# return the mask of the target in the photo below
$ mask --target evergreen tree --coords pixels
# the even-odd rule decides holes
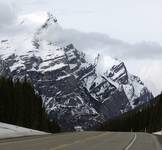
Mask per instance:
[[[162,128],[162,94],[149,102],[148,103],[141,106],[140,106],[134,110],[133,110],[122,115],[112,119],[105,122],[97,128],[97,130],[101,130],[116,131],[136,131],[136,132],[140,131],[152,133],[153,132],[160,131]]]
[[[21,126],[25,127],[44,131],[49,132],[59,132],[60,130],[59,126],[58,125],[55,121],[49,121],[48,115],[47,115],[43,106],[41,97],[39,95],[35,94],[34,88],[27,82],[26,77],[23,83],[21,83],[18,79],[14,84],[11,78],[7,79],[1,76],[0,81],[0,122],[4,122]]]

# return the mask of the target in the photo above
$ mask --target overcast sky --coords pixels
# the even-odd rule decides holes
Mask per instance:
[[[125,62],[130,72],[139,76],[152,91],[155,95],[162,91],[162,68],[161,70],[162,62],[162,14],[162,0],[99,0],[30,0],[0,0],[0,35],[4,36],[13,32],[17,33],[21,29],[17,29],[17,20],[22,16],[29,16],[34,25],[43,22],[44,11],[51,11],[57,18],[62,27],[59,33],[66,41],[75,43],[76,47],[88,53],[96,54],[99,52],[105,55],[108,55],[112,57],[117,57]],[[30,30],[29,28],[25,30]]]

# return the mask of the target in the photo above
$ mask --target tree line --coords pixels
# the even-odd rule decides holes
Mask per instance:
[[[162,94],[161,94],[155,98],[148,103],[138,107],[138,108],[135,109],[122,115],[112,119],[105,122],[97,128],[97,130],[110,131],[117,131],[128,132],[132,131],[137,132],[146,132],[150,133],[162,130]]]
[[[35,93],[34,89],[31,84],[26,81],[26,78],[23,83],[18,80],[15,82],[13,82],[12,78],[7,79],[3,77],[0,77],[0,122],[3,122],[20,126],[24,127],[53,133],[58,131],[59,133],[60,129],[58,125],[54,120],[52,121],[49,120],[48,115],[47,115],[42,103],[42,99],[39,95]]]

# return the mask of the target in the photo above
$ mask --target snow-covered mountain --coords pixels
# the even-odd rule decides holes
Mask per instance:
[[[84,53],[76,49],[74,45],[69,43],[60,37],[59,39],[62,28],[58,23],[57,19],[48,13],[48,17],[45,23],[33,33],[22,34],[8,39],[0,39],[0,74],[6,76],[11,76],[14,80],[18,79],[22,80],[26,77],[33,85],[36,91],[42,96],[44,105],[51,119],[56,118],[63,130],[73,130],[75,126],[81,126],[85,129],[89,129],[94,127],[99,123],[107,119],[117,116],[138,106],[152,99],[153,97],[151,92],[147,89],[139,78],[129,73],[124,63],[113,58],[107,69],[100,73],[99,68],[102,68],[102,57],[98,55],[93,63],[88,61]],[[55,38],[54,34],[57,34],[57,38]]]

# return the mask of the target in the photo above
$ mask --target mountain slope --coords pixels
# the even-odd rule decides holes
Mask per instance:
[[[56,118],[63,130],[73,130],[75,126],[79,125],[86,129],[91,129],[99,123],[130,110],[148,101],[153,98],[151,92],[147,89],[139,78],[133,75],[128,72],[124,63],[117,60],[112,59],[112,62],[108,69],[101,73],[97,70],[102,67],[100,62],[102,59],[99,55],[93,63],[91,63],[86,59],[85,54],[75,48],[73,44],[69,44],[58,36],[55,39],[55,34],[59,35],[62,28],[58,23],[56,18],[49,14],[46,21],[35,33],[28,35],[20,35],[17,39],[15,43],[15,39],[9,40],[1,40],[0,45],[1,52],[0,67],[0,75],[12,76],[14,80],[18,78],[22,80],[26,77],[34,86],[36,91],[42,96],[44,105],[51,119]],[[17,44],[18,39],[21,39],[22,43]]]

